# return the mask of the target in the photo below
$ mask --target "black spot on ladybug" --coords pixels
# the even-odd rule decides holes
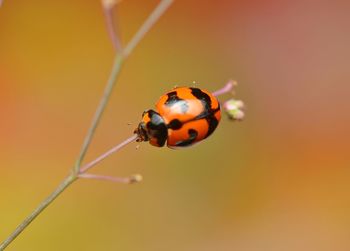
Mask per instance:
[[[168,97],[165,103],[166,106],[171,106],[178,102],[178,101],[183,100],[179,98],[176,91],[171,91],[173,92],[169,92],[167,95]]]
[[[172,91],[167,94],[168,97],[165,103],[166,106],[171,107],[176,105],[177,109],[179,109],[179,113],[180,112],[184,114],[188,112],[189,107],[188,103],[184,100],[178,97],[177,93],[176,91]]]
[[[194,143],[195,140],[198,134],[198,132],[197,131],[193,129],[189,129],[188,131],[189,137],[188,139],[182,141],[176,142],[176,144],[175,145],[179,147],[183,147],[188,146]]]
[[[194,96],[201,101],[203,105],[205,110],[209,111],[211,108],[211,99],[209,95],[205,93],[201,90],[198,88],[190,88],[191,90],[192,95]]]
[[[210,115],[206,117],[206,121],[208,122],[208,131],[205,137],[205,138],[211,135],[216,128],[219,122],[214,115],[216,113],[211,113]]]
[[[182,127],[182,123],[181,121],[177,119],[172,119],[174,120],[171,120],[169,124],[166,126],[171,129],[176,130],[180,129]]]
[[[205,138],[211,135],[216,128],[219,122],[215,117],[215,113],[220,110],[220,106],[216,109],[211,109],[212,105],[210,96],[201,90],[197,88],[191,88],[192,92],[193,95],[201,101],[204,107],[204,111],[194,118],[198,120],[203,118],[207,121],[208,125],[208,131],[205,137]]]

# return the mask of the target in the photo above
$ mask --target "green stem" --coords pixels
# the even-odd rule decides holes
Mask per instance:
[[[37,208],[24,220],[23,221],[4,242],[0,244],[0,251],[4,250],[11,242],[15,240],[15,239],[38,215],[49,205],[69,186],[78,178],[73,174],[71,174],[65,179],[63,181],[56,189],[53,193],[48,196],[45,200],[41,202]]]

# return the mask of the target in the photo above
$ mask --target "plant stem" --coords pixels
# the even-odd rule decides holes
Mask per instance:
[[[108,101],[114,86],[115,86],[115,82],[119,74],[124,61],[131,53],[144,36],[152,27],[167,9],[171,4],[174,0],[162,0],[146,20],[127,45],[121,54],[117,54],[115,57],[114,64],[103,96],[93,118],[92,122],[85,139],[74,169],[75,174],[78,174],[82,162],[86,154],[93,137],[93,136],[101,118],[106,105],[107,105]]]
[[[220,89],[213,92],[212,93],[213,96],[219,96],[229,92],[233,91],[234,86],[238,85],[237,84],[237,82],[232,80],[230,80],[224,87]]]
[[[130,137],[124,141],[117,145],[112,148],[94,160],[88,163],[80,169],[80,174],[83,173],[87,172],[88,170],[112,154],[116,152],[128,144],[134,141],[138,138],[138,135],[134,134],[134,135]]]
[[[137,45],[140,41],[151,28],[157,21],[162,14],[163,13],[168,9],[173,2],[175,0],[162,0],[150,15],[133,37],[127,45],[124,50],[123,53],[125,57],[129,56],[133,50]]]
[[[113,21],[114,14],[113,16],[113,8],[115,12],[116,11],[118,3],[117,2],[111,3],[111,1],[102,0],[102,6],[105,18],[106,23],[107,31],[114,47],[114,48],[117,52],[121,52],[122,50],[122,45],[120,35],[118,22]]]
[[[32,221],[49,205],[70,185],[78,178],[73,174],[71,174],[65,179],[63,181],[56,189],[56,190],[43,201],[42,201],[36,209],[22,222],[4,242],[0,244],[0,249],[1,251],[5,249]]]
[[[173,1],[174,0],[162,0],[140,28],[128,44],[123,53],[116,54],[111,72],[102,97],[95,113],[90,127],[86,136],[72,173],[65,179],[62,182],[53,193],[44,200],[0,245],[0,251],[4,250],[17,236],[21,234],[23,230],[27,228],[32,221],[66,189],[70,185],[79,178],[78,176],[82,162],[86,154],[95,132],[100,121],[103,113],[108,102],[123,64],[126,59],[148,31],[149,31],[156,22],[164,13]],[[0,0],[1,4],[3,0]]]
[[[43,201],[40,204],[13,232],[0,246],[0,251],[4,250],[34,219],[50,204],[70,185],[79,178],[85,178],[105,180],[110,181],[128,184],[137,182],[141,180],[140,176],[138,175],[124,178],[120,177],[111,177],[107,176],[90,174],[86,174],[85,172],[112,154],[118,151],[130,143],[137,139],[138,135],[134,134],[134,135],[128,138],[119,144],[115,146],[89,163],[82,167],[80,172],[77,176],[74,172],[66,178],[56,189],[56,190]]]
[[[117,54],[115,57],[114,63],[103,95],[95,113],[90,127],[86,136],[74,169],[75,174],[79,173],[79,168],[80,170],[81,163],[85,156],[87,152],[89,146],[92,140],[93,136],[100,121],[106,106],[108,102],[115,84],[116,80],[119,75],[124,59],[121,55]]]
[[[130,184],[139,182],[142,180],[142,176],[140,175],[133,175],[129,177],[116,177],[101,175],[91,174],[87,174],[83,173],[85,174],[79,174],[80,179],[81,178],[90,179],[102,180],[105,181],[109,181],[117,183]]]

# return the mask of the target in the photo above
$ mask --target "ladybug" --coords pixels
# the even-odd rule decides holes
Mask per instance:
[[[162,147],[167,143],[168,148],[177,148],[190,146],[210,136],[217,127],[221,117],[220,104],[216,97],[206,90],[192,87],[177,87],[172,90],[162,95],[157,103],[155,110],[146,110],[142,115],[142,120],[139,124],[134,133],[138,135],[138,141],[148,141],[152,146]]]

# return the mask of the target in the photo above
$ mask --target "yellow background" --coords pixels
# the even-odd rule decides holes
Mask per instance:
[[[41,215],[7,250],[108,250],[227,251],[350,250],[350,147],[349,84],[350,32],[349,1],[304,0],[288,1],[210,1],[178,0],[147,35],[126,63],[87,157],[89,161],[105,150],[130,136],[145,109],[152,108],[160,95],[175,85],[189,85],[196,80],[198,86],[213,91],[222,87],[230,77],[238,81],[237,97],[245,101],[247,108],[245,122],[233,123],[224,118],[213,135],[200,145],[182,150],[158,149],[144,142],[137,151],[134,144],[109,158],[93,170],[97,173],[124,176],[139,172],[145,177],[142,183],[130,186],[98,181],[80,180],[71,187]],[[113,48],[107,34],[99,0],[53,1],[5,1],[0,12],[0,240],[4,239],[57,185],[68,172],[75,160],[110,71],[113,55]],[[120,4],[118,12],[124,45],[158,2],[126,0]]]

